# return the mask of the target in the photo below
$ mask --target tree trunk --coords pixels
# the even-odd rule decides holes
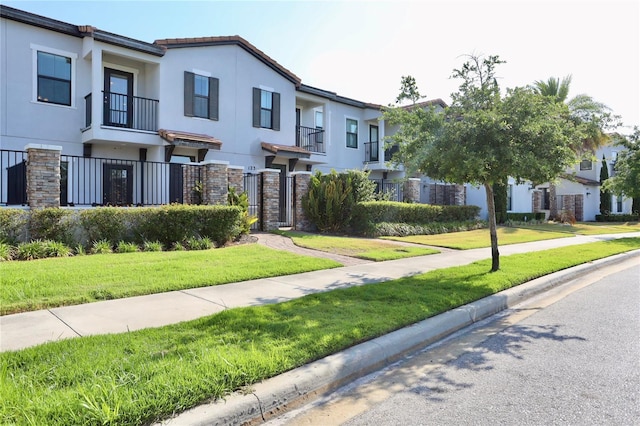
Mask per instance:
[[[483,185],[485,186],[488,210],[488,218],[490,233],[491,242],[492,262],[491,272],[499,271],[499,256],[497,235],[496,222],[496,217],[494,196],[492,184],[486,183]]]

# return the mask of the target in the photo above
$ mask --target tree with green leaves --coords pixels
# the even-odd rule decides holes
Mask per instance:
[[[601,164],[600,177],[600,206],[599,204],[600,213],[604,215],[610,214],[611,210],[611,193],[605,188],[604,184],[609,178],[608,165],[605,158],[604,153],[603,155]]]
[[[396,104],[400,104],[404,101],[407,100],[411,101],[411,104],[414,105],[421,99],[424,97],[420,95],[415,78],[411,76],[403,76],[401,79],[401,84],[400,93],[396,99]]]
[[[626,148],[618,153],[617,160],[615,166],[616,173],[605,182],[605,188],[618,196],[622,195],[633,198],[632,212],[640,212],[640,128],[635,127],[633,134],[627,137],[619,135],[615,144]]]
[[[454,69],[452,77],[462,81],[457,92],[452,94],[452,105],[439,112],[432,108],[386,108],[382,117],[390,123],[399,125],[398,133],[390,137],[390,143],[396,143],[400,147],[392,161],[403,164],[409,175],[416,171],[435,179],[458,184],[470,183],[485,187],[491,241],[492,261],[491,272],[500,269],[493,184],[505,182],[510,175],[518,182],[529,181],[540,183],[554,179],[575,161],[575,151],[581,140],[581,132],[571,117],[568,107],[536,92],[531,88],[514,88],[501,95],[495,70],[503,62],[498,56],[480,57],[471,54],[460,69]]]

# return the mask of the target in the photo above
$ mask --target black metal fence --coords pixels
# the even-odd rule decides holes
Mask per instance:
[[[376,183],[375,194],[381,194],[384,199],[388,199],[390,201],[394,201],[403,202],[403,184],[389,180],[383,179],[370,179]]]
[[[26,186],[26,169],[27,153],[22,151],[0,150],[0,205],[27,205]]]
[[[158,131],[158,100],[109,92],[103,92],[103,125],[116,127],[120,127],[148,131]],[[92,125],[92,94],[88,94],[85,98],[85,126],[88,127]]]
[[[244,191],[248,194],[249,210],[249,214],[256,217],[260,218],[261,215],[259,209],[259,185],[261,181],[259,174],[247,173],[243,175],[243,179]],[[260,224],[257,220],[251,227],[252,230],[256,230],[260,229]]]

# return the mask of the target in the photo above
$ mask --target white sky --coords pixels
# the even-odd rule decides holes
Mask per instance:
[[[497,69],[502,88],[526,85],[553,77],[573,76],[570,97],[584,93],[609,106],[627,126],[640,125],[640,3],[636,0],[521,0],[501,1],[472,0],[372,1],[157,1],[10,1],[0,0],[3,4],[77,25],[92,25],[106,31],[149,42],[162,38],[231,35],[240,35],[301,78],[303,83],[359,100],[386,105],[393,102],[398,93],[401,76],[410,74],[416,78],[421,93],[428,98],[441,98],[447,102],[460,83],[449,78],[453,69],[461,66],[467,54],[497,55],[508,62]],[[628,126],[622,133],[631,132]]]

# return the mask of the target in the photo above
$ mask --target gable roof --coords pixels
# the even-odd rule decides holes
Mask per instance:
[[[262,62],[293,83],[298,87],[301,85],[301,79],[245,39],[237,35],[232,36],[215,36],[191,38],[183,38],[161,39],[155,40],[154,44],[168,49],[175,48],[201,47],[205,46],[235,45],[240,47]]]

